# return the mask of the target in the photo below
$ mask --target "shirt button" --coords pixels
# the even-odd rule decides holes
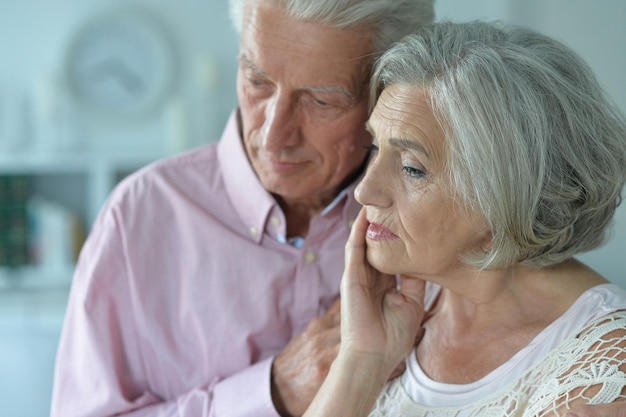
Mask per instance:
[[[272,225],[275,227],[279,226],[280,224],[281,223],[279,218],[275,216],[272,216],[270,220]]]
[[[311,263],[315,261],[316,259],[316,257],[314,253],[312,252],[307,252],[305,255],[305,259],[307,263]]]
[[[250,233],[251,235],[256,237],[258,234],[258,229],[255,227],[251,227],[250,229]]]

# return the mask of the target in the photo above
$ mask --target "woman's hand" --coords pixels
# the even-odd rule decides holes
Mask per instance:
[[[367,263],[365,237],[368,224],[363,208],[353,226],[346,247],[346,266],[341,285],[341,343],[337,357],[332,364],[328,375],[304,416],[309,417],[331,416],[360,417],[368,415],[376,399],[392,372],[411,350],[423,317],[424,281],[403,277],[401,293],[397,291],[396,278],[377,271]]]
[[[377,358],[390,372],[406,357],[412,348],[424,315],[423,305],[425,282],[415,278],[401,277],[401,290],[398,289],[396,277],[381,273],[369,265],[366,254],[367,250],[365,237],[368,224],[364,209],[362,209],[353,226],[346,247],[346,265],[341,285],[341,344],[340,353]]]

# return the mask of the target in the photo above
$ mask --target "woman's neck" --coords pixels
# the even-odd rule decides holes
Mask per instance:
[[[417,351],[419,361],[425,372],[435,380],[452,383],[468,383],[481,378],[508,360],[551,323],[563,314],[583,292],[592,287],[607,282],[601,276],[577,261],[573,260],[548,268],[537,269],[518,267],[505,271],[484,271],[470,281],[457,281],[445,283],[438,300],[431,310],[427,321],[424,325],[425,333]]]

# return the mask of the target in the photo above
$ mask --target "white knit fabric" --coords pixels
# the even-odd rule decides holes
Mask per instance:
[[[603,314],[572,333],[561,335],[558,341],[553,337],[540,343],[552,347],[547,352],[534,346],[531,350],[536,356],[533,361],[520,360],[520,355],[515,355],[512,359],[483,381],[467,385],[444,384],[432,381],[416,381],[426,375],[412,374],[418,366],[414,352],[407,362],[407,374],[388,383],[369,417],[395,416],[436,417],[529,417],[562,416],[569,408],[582,403],[596,404],[612,402],[619,399],[626,402],[626,315],[621,300],[612,300],[615,307],[623,310]],[[581,305],[589,305],[595,297],[586,297],[587,303],[579,303],[561,318],[561,322],[568,322],[568,314],[576,314],[576,319],[580,320]],[[611,285],[602,287],[600,291],[608,293],[613,297],[617,291],[622,299],[623,290]],[[425,394],[424,401],[417,401],[408,394],[417,395]],[[439,388],[448,402],[437,397]],[[602,310],[611,307],[607,305],[600,306],[596,304],[596,308]],[[436,399],[432,404],[429,395]],[[593,289],[590,293],[599,292]]]

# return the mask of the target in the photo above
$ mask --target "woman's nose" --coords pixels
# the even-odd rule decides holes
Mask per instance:
[[[386,207],[391,204],[391,199],[389,191],[390,181],[378,158],[367,167],[365,175],[356,187],[354,192],[355,198],[361,205],[368,205],[373,206]]]

